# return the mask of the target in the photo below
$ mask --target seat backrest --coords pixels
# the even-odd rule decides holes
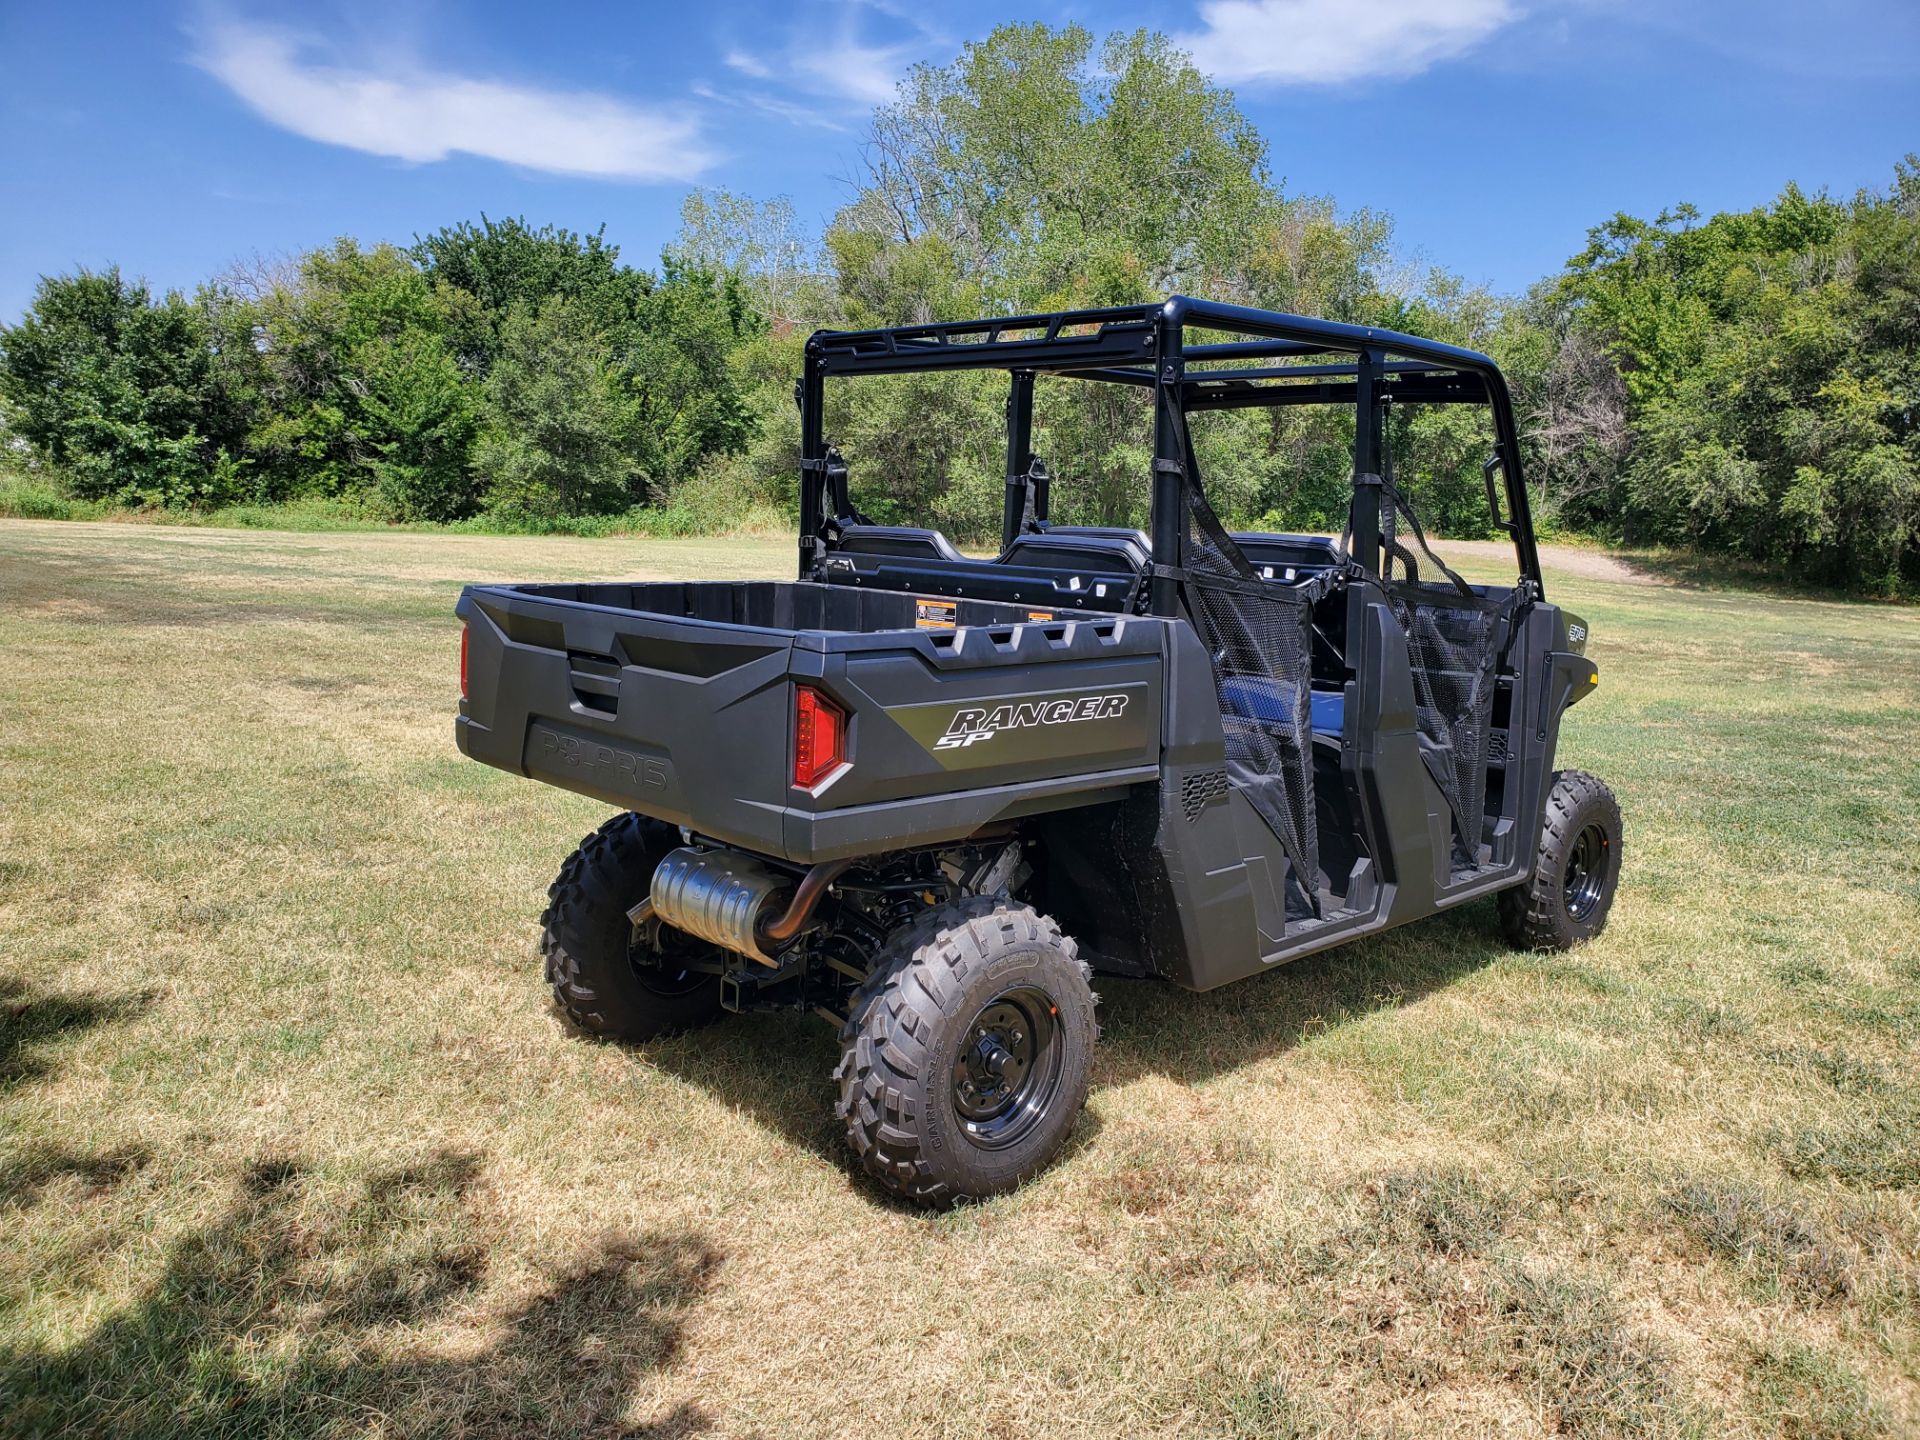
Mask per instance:
[[[1343,558],[1335,541],[1327,537],[1266,532],[1232,532],[1232,537],[1250,563],[1263,573],[1271,571],[1266,578],[1285,579],[1289,570],[1313,572],[1338,565]],[[1141,530],[1116,526],[1073,526],[1051,525],[1043,532],[1047,538],[1072,537],[1125,540],[1136,548],[1144,563],[1151,560],[1152,548],[1150,538]]]
[[[955,561],[964,559],[944,534],[936,530],[920,527],[856,524],[843,527],[838,549],[856,554],[885,555]]]
[[[1114,526],[1088,526],[1048,525],[1044,533],[1050,536],[1080,536],[1129,540],[1138,546],[1143,556],[1151,553],[1151,541],[1144,531],[1128,527]]]
[[[1293,579],[1296,572],[1313,573],[1339,565],[1344,559],[1336,542],[1326,537],[1259,532],[1232,532],[1232,538],[1254,569],[1268,579]]]
[[[1120,535],[1066,534],[1050,531],[1020,534],[994,563],[1012,566],[1135,576],[1142,575],[1150,555],[1146,546],[1122,531]]]

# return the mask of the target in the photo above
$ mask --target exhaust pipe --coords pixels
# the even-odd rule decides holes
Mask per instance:
[[[652,877],[650,895],[627,913],[636,927],[653,918],[688,934],[739,953],[771,967],[777,964],[771,954],[798,936],[831,881],[852,863],[849,859],[815,864],[796,885],[792,876],[740,852],[687,846],[675,849],[662,859]]]

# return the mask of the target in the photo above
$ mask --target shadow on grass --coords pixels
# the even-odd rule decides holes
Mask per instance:
[[[1800,580],[1774,569],[1736,557],[1683,550],[1615,551],[1612,558],[1648,581],[1707,591],[1735,591],[1778,598],[1862,604],[1886,604],[1887,598],[1825,582]]]
[[[34,990],[17,977],[0,976],[0,1095],[51,1072],[51,1054],[62,1042],[98,1025],[130,1019],[148,1008],[155,997],[151,990],[115,996],[75,995]]]
[[[727,1107],[736,1108],[795,1145],[845,1168],[851,1164],[842,1125],[833,1114],[838,1092],[832,1074],[839,1060],[839,1045],[834,1029],[815,1015],[790,1012],[725,1017],[718,1025],[642,1047],[647,1062],[709,1093]]]
[[[95,1198],[104,1195],[147,1165],[153,1156],[149,1147],[132,1143],[91,1154],[60,1145],[35,1142],[16,1155],[0,1163],[0,1208],[26,1209],[39,1204],[48,1192],[68,1180],[75,1184],[79,1198]]]
[[[1096,1058],[1094,1085],[1116,1085],[1156,1074],[1186,1085],[1197,1084],[1293,1049],[1305,1039],[1418,1000],[1480,970],[1507,953],[1491,902],[1484,901],[1380,935],[1343,945],[1199,995],[1157,981],[1100,980],[1102,1039]]]
[[[1308,1037],[1412,1001],[1476,972],[1506,953],[1491,903],[1483,902],[1369,939],[1352,943],[1200,995],[1163,982],[1095,976],[1102,1036],[1094,1055],[1093,1091],[1157,1074],[1191,1086],[1287,1051]],[[850,1165],[840,1122],[833,1115],[838,1042],[831,1028],[810,1015],[772,1014],[727,1019],[715,1027],[646,1047],[649,1062],[701,1088],[795,1144],[842,1167]],[[1096,1129],[1090,1113],[1076,1127],[1070,1150],[1088,1144]],[[876,1204],[892,1205],[877,1189],[861,1187]]]
[[[478,1186],[479,1159],[469,1154],[447,1153],[375,1177],[344,1202],[292,1159],[256,1161],[239,1177],[224,1215],[173,1244],[163,1272],[139,1298],[69,1348],[0,1340],[0,1435],[318,1435],[381,1432],[478,1436],[545,1434],[693,1435],[709,1425],[699,1408],[684,1405],[637,1429],[623,1426],[624,1411],[639,1380],[674,1363],[687,1314],[710,1289],[722,1257],[697,1231],[671,1227],[603,1240],[592,1255],[551,1276],[506,1312],[488,1316],[479,1295],[488,1271],[489,1241],[501,1224]],[[430,1344],[418,1333],[440,1319],[486,1335],[483,1348]]]

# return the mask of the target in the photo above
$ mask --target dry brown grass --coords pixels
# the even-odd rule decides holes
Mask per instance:
[[[543,889],[565,851],[603,816],[593,804],[465,762],[451,746],[455,594],[463,579],[782,573],[785,544],[241,533],[0,523],[0,1433],[896,1435],[1874,1435],[1920,1426],[1919,1052],[1919,617],[1912,612],[1550,574],[1554,593],[1592,621],[1603,687],[1569,718],[1567,757],[1610,777],[1628,813],[1628,875],[1609,935],[1573,957],[1504,952],[1483,906],[1202,997],[1108,981],[1092,1102],[1063,1163],[1014,1197],[939,1217],[895,1207],[850,1174],[828,1114],[832,1037],[810,1017],[763,1016],[633,1052],[568,1038],[546,1011],[531,943]]]

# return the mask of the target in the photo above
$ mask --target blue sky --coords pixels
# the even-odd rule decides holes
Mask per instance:
[[[652,263],[693,184],[791,198],[804,224],[822,223],[843,199],[865,116],[911,63],[942,62],[1003,19],[1080,20],[1098,33],[1147,25],[1180,36],[1263,130],[1286,188],[1392,213],[1400,251],[1505,290],[1519,290],[1581,248],[1587,227],[1622,209],[1648,215],[1683,199],[1709,211],[1764,202],[1789,180],[1842,193],[1886,182],[1898,157],[1920,147],[1920,3],[1854,0],[1206,0],[1157,6],[1036,0],[1024,5],[836,4],[446,4],[420,0],[313,0],[304,6],[0,1],[0,320],[19,316],[40,274],[114,262],[160,286],[187,286],[243,257],[298,252],[341,234],[396,241],[484,211],[606,232],[635,263]]]

